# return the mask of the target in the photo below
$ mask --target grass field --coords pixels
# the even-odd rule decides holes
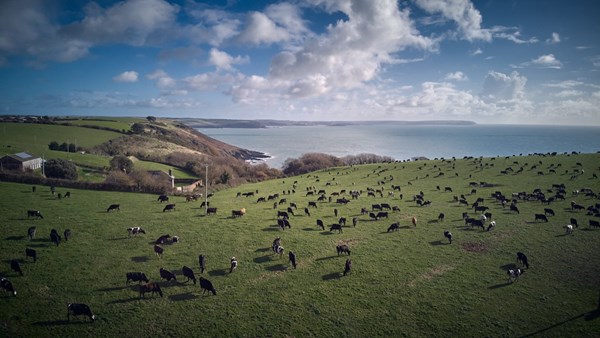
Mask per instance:
[[[53,199],[48,188],[39,186],[34,194],[29,186],[1,182],[0,251],[3,260],[0,272],[12,281],[18,293],[17,297],[0,296],[0,336],[83,336],[104,337],[125,336],[190,336],[197,337],[246,336],[459,337],[599,337],[600,319],[597,312],[600,292],[600,229],[588,228],[588,220],[600,220],[581,211],[571,211],[570,201],[587,206],[600,202],[597,198],[571,193],[586,187],[599,192],[600,153],[549,157],[533,156],[501,158],[438,160],[336,168],[302,176],[269,181],[217,192],[209,201],[219,212],[206,217],[198,202],[186,203],[182,197],[170,197],[178,210],[166,213],[155,195],[71,190],[71,199]],[[520,214],[510,212],[489,196],[497,190],[510,197],[513,192],[532,192],[537,188],[553,197],[552,184],[566,184],[567,197],[546,206],[538,201],[518,201]],[[159,281],[165,295],[140,299],[136,283],[125,285],[125,272],[144,271],[152,281],[158,281],[161,266],[177,274],[178,282]],[[463,195],[471,203],[481,196],[498,226],[489,232],[464,226],[462,212],[477,216],[474,211],[453,201],[453,196]],[[307,217],[302,210],[318,196],[305,196],[308,189],[326,190],[326,196],[342,190],[363,190],[361,196],[345,205],[320,201]],[[211,280],[219,293],[215,296],[206,294],[181,276],[182,265],[190,266],[199,278],[198,254],[207,256],[207,270],[202,276]],[[257,199],[278,193],[288,200],[276,208],[284,211],[292,201],[300,207],[290,219],[291,229],[279,230],[272,201],[257,204]],[[85,317],[67,322],[66,305],[69,301],[87,303],[100,318],[92,324]],[[346,226],[340,235],[316,228],[316,219],[322,219],[326,225],[335,223],[334,207],[343,217],[360,219],[356,227]],[[371,220],[359,210],[384,202],[400,208],[387,219]],[[515,283],[507,283],[506,269],[518,266],[515,255],[520,250],[528,255],[530,267]],[[153,254],[153,241],[162,234],[178,235],[182,241],[165,246],[162,259]],[[51,228],[73,230],[73,239],[55,248],[48,237]],[[346,258],[336,254],[335,247],[339,242],[350,245],[353,270],[348,276],[341,276]],[[272,254],[270,245],[278,235],[287,253],[281,259]],[[547,223],[534,221],[534,215],[549,207],[557,213]],[[564,227],[573,216],[581,224],[572,235],[565,235]],[[411,196],[422,192],[432,205],[418,208]],[[141,225],[148,234],[129,238],[125,228]],[[10,270],[9,259],[19,259],[25,275],[20,276]],[[23,256],[26,246],[37,250],[39,259],[35,264]],[[291,268],[286,257],[290,249],[298,256],[298,269]],[[41,210],[45,219],[27,219],[27,209]],[[240,261],[236,272],[229,274],[229,260],[233,255]],[[26,236],[28,226],[37,225],[37,237],[31,241]],[[366,188],[383,189],[383,196],[368,197]],[[230,218],[232,209],[246,208],[246,216]],[[387,233],[386,228],[393,222],[400,222],[400,231]],[[451,230],[455,241],[448,245],[442,231]],[[107,213],[108,204],[120,203],[121,211]],[[488,182],[490,187],[471,187],[470,182]],[[256,192],[254,197],[236,197],[238,192]],[[393,184],[402,188],[389,197]],[[411,225],[411,217],[419,219],[416,227]],[[437,221],[439,212],[445,214],[444,221]],[[574,171],[586,171],[573,177]],[[500,174],[509,167],[515,170]]]
[[[188,172],[178,168],[164,164],[159,163],[140,160],[135,159],[134,162],[134,168],[141,170],[161,170],[168,173],[170,169],[173,175],[178,179],[192,179],[196,178],[196,176]]]
[[[88,118],[82,117],[75,117],[71,120],[59,121],[59,123],[65,122],[73,125],[90,126],[97,126],[106,128],[110,128],[119,131],[130,131],[132,123],[141,122],[146,122],[146,119],[142,118],[136,118],[128,117],[124,118],[116,117],[105,117],[107,118],[99,117]]]

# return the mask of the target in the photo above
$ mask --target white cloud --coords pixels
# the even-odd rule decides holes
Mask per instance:
[[[447,75],[444,78],[445,80],[450,81],[464,81],[468,80],[468,78],[463,72],[459,71],[452,73],[445,74]]]
[[[488,102],[503,101],[518,100],[524,98],[524,90],[527,78],[514,71],[509,75],[494,71],[490,71],[484,81],[481,97]]]
[[[555,44],[560,42],[561,41],[559,33],[554,32],[550,35],[552,36],[548,39],[546,41],[547,44]]]
[[[192,90],[203,91],[211,90],[216,90],[220,88],[226,87],[230,87],[238,83],[245,78],[243,75],[238,73],[230,73],[222,74],[214,72],[209,73],[203,73],[192,76],[187,77],[182,80],[183,84],[188,88]]]
[[[539,41],[535,36],[525,40],[521,38],[521,32],[517,28],[513,27],[495,26],[490,30],[495,38],[503,39],[511,41],[517,44],[531,44],[539,42]]]
[[[232,70],[232,65],[237,64],[244,64],[249,62],[249,56],[243,56],[245,57],[239,56],[233,57],[227,53],[219,50],[215,48],[212,48],[209,53],[209,63],[217,67],[217,69]]]
[[[568,89],[584,85],[584,83],[580,81],[570,80],[566,80],[560,82],[543,84],[544,86],[549,87],[553,87],[557,88]]]
[[[438,13],[456,23],[463,38],[469,41],[479,40],[488,41],[493,40],[490,31],[481,27],[482,21],[481,13],[476,9],[470,0],[455,0],[451,1],[441,0],[415,0],[416,4],[423,9],[430,13]]]
[[[159,69],[151,73],[146,76],[147,78],[152,80],[156,80],[156,84],[158,88],[163,89],[171,88],[175,86],[176,85],[176,81],[165,72],[163,70]]]
[[[477,49],[471,52],[472,57],[473,56],[483,54],[483,52],[481,48],[477,48]]]
[[[126,71],[122,73],[114,77],[113,76],[113,81],[118,82],[130,83],[137,82],[138,80],[138,73],[135,71]]]
[[[563,90],[555,94],[556,97],[563,98],[578,96],[584,95],[582,91],[574,90]]]
[[[562,67],[562,63],[558,60],[557,60],[553,54],[550,54],[546,55],[542,55],[536,59],[532,60],[529,64],[537,66],[544,68],[550,68],[559,69]]]

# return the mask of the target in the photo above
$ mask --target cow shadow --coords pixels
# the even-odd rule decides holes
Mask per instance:
[[[272,250],[272,248],[258,248],[260,249],[256,249],[255,252],[267,252]]]
[[[435,219],[436,220],[428,220],[427,222],[428,224],[439,223],[439,220]]]
[[[507,283],[502,283],[490,286],[487,288],[491,290],[500,288],[513,284],[509,282],[505,282]]]
[[[506,271],[514,269],[518,268],[516,267],[518,266],[514,263],[510,263],[500,266],[500,268],[505,271]]]
[[[572,236],[575,234],[573,233],[565,233],[561,234],[555,235],[555,237],[563,237],[571,235]]]
[[[121,237],[117,238],[109,238],[109,240],[124,240],[130,238],[128,237]]]
[[[126,289],[130,289],[134,291],[139,291],[137,287],[134,285],[128,285],[124,286],[120,286],[101,288],[96,290],[96,291],[103,292],[108,292],[122,290]]]
[[[271,261],[272,257],[272,255],[266,255],[264,256],[256,257],[252,260],[256,263],[261,264],[266,262]]]
[[[429,245],[436,246],[447,244],[450,244],[448,243],[444,243],[443,241],[439,240],[435,241],[428,242],[431,244]]]
[[[200,297],[196,295],[191,293],[192,292],[187,292],[187,293],[172,295],[168,296],[168,299],[172,301],[182,301],[195,299]]]
[[[144,298],[136,297],[130,297],[132,298],[120,299],[119,299],[107,302],[106,304],[108,305],[117,304],[123,304],[141,300]]]
[[[589,228],[583,228],[579,230],[583,231],[587,231],[585,232],[590,231],[595,231],[598,229],[594,229],[587,227]]]
[[[338,272],[334,272],[334,273],[327,274],[322,276],[322,280],[327,281],[332,280],[339,279],[342,277],[342,273]]]
[[[51,246],[48,244],[43,244],[39,243],[41,244],[28,244],[27,247],[35,248],[39,248]]]
[[[25,236],[8,236],[10,237],[6,237],[5,240],[19,241],[24,239],[27,237]]]
[[[208,272],[208,275],[213,276],[223,276],[227,275],[227,274],[229,270],[227,269],[216,269]]]
[[[335,233],[328,231],[321,231],[320,234],[323,235],[332,235]]]
[[[276,265],[271,266],[264,268],[268,271],[276,272],[281,271],[285,271],[288,269],[287,266],[286,266],[282,264],[278,264]]]
[[[317,231],[320,229],[316,228],[304,228],[301,230],[306,231]]]
[[[280,229],[277,225],[277,227],[267,227],[262,229],[262,231],[280,231]]]
[[[24,221],[33,220],[30,218],[9,218],[9,220],[20,221]]]
[[[133,256],[135,257],[131,257],[131,261],[138,263],[143,263],[149,261],[149,257],[147,256]]]

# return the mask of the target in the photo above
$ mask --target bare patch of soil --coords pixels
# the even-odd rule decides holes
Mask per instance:
[[[466,242],[468,243],[462,243],[461,246],[462,249],[469,252],[475,252],[480,253],[489,251],[488,250],[488,246],[482,243]]]

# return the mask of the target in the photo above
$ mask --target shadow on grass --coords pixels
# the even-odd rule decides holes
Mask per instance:
[[[598,310],[594,311],[580,314],[571,318],[562,321],[554,324],[547,327],[531,333],[521,336],[520,337],[522,338],[534,336],[550,330],[567,323],[578,319],[584,317],[586,321],[588,321],[594,319],[598,317]],[[593,315],[595,317],[591,319],[587,319],[592,317]],[[589,315],[592,314],[591,316]]]
[[[320,234],[323,235],[333,235],[334,233],[330,231],[321,231]]]
[[[267,252],[272,250],[272,248],[258,248],[260,249],[256,249],[255,252]]]
[[[131,257],[131,261],[138,263],[141,263],[149,261],[149,257],[147,256],[133,256],[135,257]]]
[[[124,240],[130,238],[128,237],[121,237],[117,238],[111,238],[108,240]]]
[[[50,242],[52,241],[48,238],[35,238],[30,241],[32,242]]]
[[[314,260],[319,261],[333,259],[339,256],[333,255],[331,256],[317,258]]]
[[[504,287],[512,284],[513,283],[505,282],[507,283],[502,283],[494,285],[488,287],[488,289],[492,290]]]
[[[276,265],[271,266],[264,268],[268,271],[276,272],[281,271],[286,271],[288,267],[282,264],[278,264]]]
[[[574,233],[562,233],[564,234],[555,235],[555,237],[563,237],[571,235],[574,235]]]
[[[263,228],[262,231],[280,231],[280,228],[278,227],[266,227],[268,228]]]
[[[30,218],[9,218],[9,220],[18,221],[22,221],[33,220]]]
[[[48,244],[43,244],[39,243],[41,244],[31,244],[27,245],[28,247],[35,248],[47,247],[50,245]]]
[[[26,236],[8,236],[10,237],[6,237],[5,240],[9,240],[18,241],[22,240],[26,238]]]
[[[73,321],[63,320],[45,321],[41,321],[33,323],[33,325],[38,326],[48,327],[51,326],[74,325],[88,324],[92,324],[93,322],[88,319],[89,320],[71,320]]]
[[[228,270],[226,269],[216,269],[208,272],[208,275],[213,276],[225,276],[228,272]]]
[[[338,272],[333,273],[327,274],[322,276],[322,280],[326,281],[330,280],[339,279],[343,276],[342,273]]]
[[[195,299],[200,297],[196,295],[195,295],[190,292],[186,293],[168,296],[168,299],[172,301],[182,301]]]
[[[587,231],[585,232],[590,231],[595,231],[598,229],[594,229],[587,227],[589,228],[582,228],[581,231]]]
[[[127,285],[125,286],[119,286],[103,288],[98,289],[95,291],[106,292],[117,291],[119,290],[130,289],[130,290],[139,292],[139,287],[136,285]]]
[[[431,245],[436,246],[448,244],[450,243],[446,243],[440,240],[436,240],[438,241],[433,241],[429,242]]]
[[[254,262],[259,264],[267,262],[272,260],[273,255],[265,255],[263,256],[257,257],[253,259]]]
[[[440,222],[436,219],[434,220],[428,220],[427,223],[429,224],[438,223]]]

